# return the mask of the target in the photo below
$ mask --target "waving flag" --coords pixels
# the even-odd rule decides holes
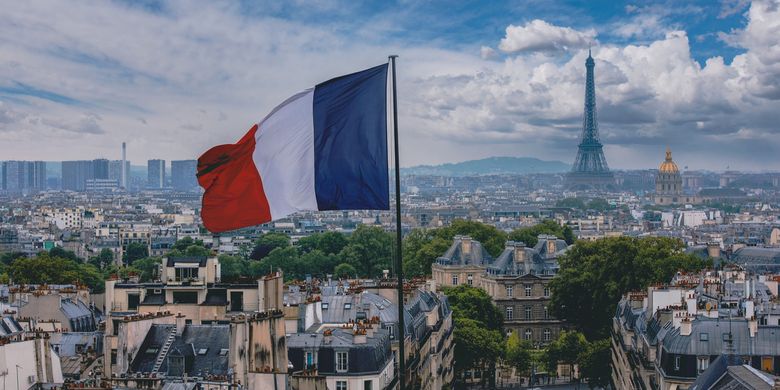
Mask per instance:
[[[389,194],[387,132],[387,63],[376,67],[330,80],[290,97],[244,135],[237,143],[217,146],[204,153],[198,160],[198,180],[204,190],[201,215],[207,229],[212,232],[220,232],[268,222],[304,210],[347,210],[362,209],[389,210]]]

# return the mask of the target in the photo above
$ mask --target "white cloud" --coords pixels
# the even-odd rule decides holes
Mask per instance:
[[[482,46],[480,49],[480,57],[483,59],[490,59],[496,57],[497,55],[496,51],[492,48],[487,46]]]
[[[499,44],[499,49],[508,53],[543,51],[563,51],[586,47],[594,42],[596,34],[595,30],[591,29],[584,31],[580,31],[567,27],[561,27],[553,25],[543,20],[536,19],[522,26],[509,25],[506,29],[506,34]]]

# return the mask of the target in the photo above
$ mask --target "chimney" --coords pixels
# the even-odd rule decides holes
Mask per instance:
[[[553,255],[556,251],[556,243],[557,237],[553,236],[547,236],[547,251],[548,255]]]
[[[690,336],[692,332],[692,324],[690,319],[686,317],[681,322],[680,331],[680,335],[685,336]]]
[[[714,258],[720,258],[721,253],[721,249],[718,243],[716,242],[708,242],[707,247],[707,252],[709,257]]]
[[[353,344],[366,344],[367,339],[366,332],[363,330],[358,330],[354,332],[353,337]]]
[[[461,241],[461,250],[464,255],[467,255],[471,253],[472,242],[472,238],[469,236],[462,236],[460,237]]]
[[[120,183],[122,188],[126,188],[127,181],[126,162],[126,143],[122,141],[122,152],[121,179],[121,183]]]
[[[749,329],[750,337],[753,338],[756,336],[758,329],[758,323],[755,317],[751,317],[748,321],[748,325]]]
[[[526,260],[525,244],[522,242],[517,242],[510,241],[507,246],[513,248],[514,254],[513,252],[515,262],[520,263],[525,262]]]
[[[183,333],[186,323],[186,316],[182,315],[179,311],[176,316],[175,318],[176,332],[177,336],[181,336]]]

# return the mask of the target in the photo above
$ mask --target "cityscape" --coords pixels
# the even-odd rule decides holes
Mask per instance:
[[[201,108],[204,128],[190,111],[183,133],[161,127],[149,133],[118,130],[43,132],[50,119],[24,117],[23,110],[61,105],[106,112],[90,116],[86,127],[125,124],[124,111],[140,127],[169,120],[129,97],[126,107],[102,100],[88,103],[24,83],[12,64],[0,59],[0,73],[11,81],[0,84],[0,371],[4,386],[17,389],[314,390],[565,389],[691,390],[780,388],[780,171],[777,155],[778,64],[780,5],[776,0],[693,2],[682,8],[702,16],[672,21],[679,3],[622,4],[610,12],[664,31],[663,37],[629,32],[590,8],[579,8],[591,22],[564,27],[527,17],[507,26],[497,47],[482,45],[476,58],[510,67],[535,63],[530,91],[516,85],[510,96],[539,106],[507,107],[481,84],[517,82],[484,67],[458,92],[456,63],[443,74],[428,75],[416,58],[406,70],[403,58],[420,54],[404,39],[397,71],[422,73],[400,81],[396,108],[396,55],[386,64],[367,69],[361,59],[342,67],[324,66],[332,78],[298,94],[269,92],[281,105],[266,101],[250,115],[270,114],[255,125],[232,128],[235,112]],[[700,82],[691,96],[673,73],[658,76],[653,56],[638,55],[643,82],[674,91],[637,91],[619,57],[654,48],[677,49],[681,41]],[[286,23],[334,13],[333,4],[301,6],[206,8],[194,30],[231,16],[260,13],[263,23]],[[96,12],[124,12],[139,24],[158,17],[186,27],[192,12],[172,3],[128,4],[95,5]],[[167,90],[152,76],[123,67],[116,85],[129,78],[149,89],[149,99],[169,110]],[[68,54],[63,45],[54,57],[107,69],[117,66],[108,47],[99,57]],[[5,18],[20,29],[43,11],[34,5],[16,7]],[[574,11],[574,3],[553,1],[527,9],[554,20],[557,10]],[[279,143],[275,137],[315,140],[305,159]],[[319,141],[351,130],[359,122],[342,156],[322,145],[345,141]],[[382,138],[376,156],[353,147],[376,128]],[[308,99],[312,137],[299,137],[303,120],[294,99]],[[367,74],[381,84],[379,101],[355,80]],[[494,4],[479,10],[493,20],[519,10]],[[571,82],[566,96],[540,103],[554,84]],[[0,49],[16,62],[30,66],[28,49]],[[308,158],[315,172],[302,187],[297,163]],[[576,112],[557,117],[525,112],[573,106]],[[461,126],[477,128],[476,119],[497,127],[471,138]],[[188,66],[177,68],[187,83],[208,83]],[[317,105],[336,94],[339,99],[329,118]],[[714,74],[726,67],[741,78],[721,82]],[[247,93],[221,72],[219,78],[240,97]],[[357,175],[334,179],[336,169],[356,167]],[[437,121],[451,133],[432,128],[426,137],[418,129]],[[86,26],[84,5],[76,1],[74,17]],[[475,93],[463,107],[453,103],[457,94]],[[351,103],[364,110],[352,117],[340,111]],[[272,39],[307,46],[299,37],[276,36]],[[57,74],[78,83],[76,68]],[[616,32],[585,27],[607,21]],[[710,115],[689,107],[697,104],[714,106]],[[742,96],[729,95],[738,84],[751,91]],[[247,79],[278,88],[272,78]],[[296,204],[309,190],[312,201],[301,207]],[[78,33],[57,21],[52,31],[72,31]],[[709,91],[712,86],[723,88],[723,97]],[[376,99],[382,110],[364,108]],[[459,144],[450,154],[444,141]],[[453,49],[440,40],[440,53]],[[420,27],[421,38],[435,27]],[[353,38],[375,42],[361,32]],[[635,102],[651,113],[635,112]]]

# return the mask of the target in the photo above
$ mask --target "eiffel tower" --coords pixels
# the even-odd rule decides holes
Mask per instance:
[[[615,182],[613,175],[608,166],[603,151],[603,146],[599,140],[598,127],[596,115],[596,107],[594,73],[595,64],[589,49],[589,55],[586,61],[586,81],[582,136],[577,155],[571,171],[566,177],[566,187],[570,189],[607,189],[614,186]]]

